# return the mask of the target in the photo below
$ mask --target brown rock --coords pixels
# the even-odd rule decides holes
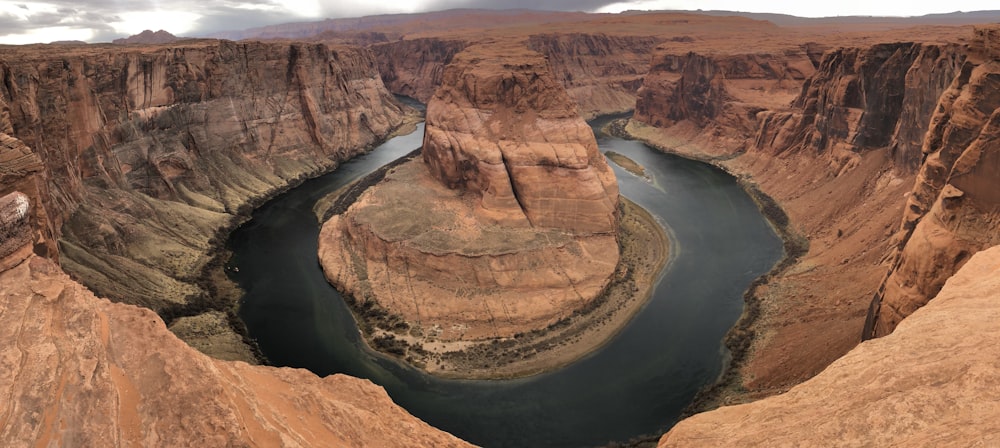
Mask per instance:
[[[1000,378],[996,363],[1000,353],[1000,333],[996,324],[1000,312],[1000,245],[976,254],[951,278],[931,302],[902,321],[892,335],[862,343],[816,376],[785,393],[749,404],[725,407],[682,420],[660,440],[659,447],[718,446],[986,446],[1000,442],[1000,390],[995,387]]]
[[[5,366],[0,372],[0,416],[0,445],[7,446],[386,446],[469,446],[457,438],[435,429],[393,404],[384,390],[367,381],[336,374],[322,379],[302,369],[265,367],[215,360],[195,351],[171,334],[153,311],[100,299],[60,271],[52,261],[32,256],[28,261],[0,274],[0,358]]]
[[[444,83],[428,106],[423,155],[432,175],[449,187],[473,192],[481,196],[480,207],[483,216],[501,223],[517,224],[527,220],[532,226],[554,228],[583,233],[614,233],[617,223],[615,218],[618,190],[614,175],[598,151],[591,129],[580,117],[564,89],[552,78],[544,60],[539,55],[518,48],[488,49],[484,46],[459,55],[446,71]]]
[[[365,192],[343,216],[334,217],[324,225],[320,239],[320,258],[328,278],[362,304],[370,300],[419,329],[424,336],[448,340],[506,337],[548,326],[592,302],[606,286],[619,258],[616,235],[618,192],[615,177],[598,150],[592,133],[538,54],[518,47],[476,46],[456,56],[444,75],[445,82],[429,105],[422,160],[412,161],[395,169],[383,182]]]
[[[392,92],[414,98],[424,103],[428,102],[442,82],[445,67],[450,63],[454,56],[469,44],[462,39],[448,40],[437,38],[426,38],[422,39],[403,40],[370,46],[378,61],[379,71],[386,86]]]
[[[161,30],[154,32],[150,30],[145,30],[138,34],[130,36],[127,38],[116,39],[112,41],[113,44],[118,45],[138,45],[161,44],[173,43],[181,39],[166,31],[161,29]]]
[[[1000,242],[1000,193],[997,187],[1000,175],[1000,51],[994,49],[1000,40],[996,28],[978,29],[970,58],[941,98],[924,141],[925,161],[918,174],[900,226],[900,249],[889,273],[873,302],[864,337],[880,337],[892,332],[897,323],[933,298],[948,279],[976,252]]]

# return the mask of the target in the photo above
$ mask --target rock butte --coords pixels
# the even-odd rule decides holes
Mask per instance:
[[[617,235],[618,187],[613,173],[600,153],[590,127],[581,119],[562,86],[552,78],[543,56],[519,46],[483,45],[466,48],[445,68],[442,85],[428,105],[422,157],[398,168],[382,182],[363,194],[347,212],[325,223],[320,238],[320,258],[328,279],[361,302],[372,300],[429,336],[445,341],[494,339],[545,328],[591,303],[607,286],[619,258]]]

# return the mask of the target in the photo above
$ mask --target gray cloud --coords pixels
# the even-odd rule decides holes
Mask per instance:
[[[290,11],[260,9],[281,4],[275,0],[177,0],[169,2],[158,0],[123,1],[117,0],[37,0],[55,7],[55,12],[33,13],[27,21],[8,13],[0,12],[0,34],[20,34],[41,28],[59,26],[93,30],[95,34],[93,41],[107,41],[120,37],[124,37],[124,33],[118,32],[109,24],[122,20],[120,14],[128,12],[155,11],[159,8],[197,13],[202,17],[190,25],[190,30],[179,34],[190,36],[202,36],[221,31],[237,30],[282,23],[318,20],[326,18],[350,17],[389,12],[385,8],[373,8],[371,2],[330,0],[319,0],[322,12],[321,17],[305,17]],[[423,10],[437,10],[459,8],[561,10],[591,10],[613,2],[606,0],[514,0],[501,3],[487,0],[431,0],[424,5]],[[168,22],[159,27],[170,31],[172,24]],[[26,10],[26,5],[15,5]]]

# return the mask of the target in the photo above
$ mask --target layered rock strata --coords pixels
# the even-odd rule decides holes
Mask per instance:
[[[1000,330],[996,324],[1000,314],[1000,245],[975,254],[954,276],[949,278],[934,300],[902,321],[891,335],[862,343],[814,377],[783,394],[748,404],[724,407],[683,420],[659,440],[659,447],[716,446],[895,446],[987,446],[1000,443],[1000,391],[995,386],[1000,379],[996,361],[1000,356]]]
[[[703,146],[712,147],[706,155],[710,157],[729,157],[747,149],[747,136],[753,135],[758,127],[758,113],[771,109],[785,107],[809,76],[813,75],[815,68],[807,47],[787,47],[772,53],[731,54],[660,52],[653,58],[649,72],[644,79],[636,100],[634,120],[654,127],[683,129],[688,138],[699,135],[709,142]]]
[[[7,132],[23,141],[31,150],[14,150],[40,161],[41,196],[49,213],[42,228],[50,242],[60,239],[61,265],[77,278],[102,294],[169,313],[200,306],[207,294],[197,283],[217,233],[243,216],[252,204],[299,180],[332,169],[338,163],[383,138],[401,122],[402,112],[381,82],[373,56],[366,50],[318,45],[200,41],[173,47],[48,47],[26,50],[11,46],[0,53],[0,92]],[[12,150],[4,142],[4,164]],[[34,197],[30,187],[22,191]]]
[[[626,112],[635,106],[635,95],[649,66],[648,62],[654,47],[665,38],[655,36],[610,35],[603,33],[571,33],[532,34],[522,41],[524,45],[546,57],[553,77],[562,84],[576,104],[579,114],[588,120],[602,114]],[[412,97],[425,103],[429,101],[443,81],[444,70],[458,52],[482,39],[467,37],[441,38],[429,37],[403,40],[372,45],[371,50],[376,54],[383,80],[391,92]],[[507,38],[507,44],[515,45],[523,39]]]
[[[890,333],[899,322],[934,297],[949,278],[976,252],[1000,242],[1000,27],[977,29],[966,62],[938,102],[922,147],[923,163],[908,197],[898,236],[899,251],[886,278],[875,297],[865,330],[865,337],[879,337]]]
[[[0,351],[3,368],[0,373],[0,445],[7,446],[386,446],[469,446],[456,438],[429,426],[394,404],[383,389],[367,381],[340,375],[320,378],[302,369],[264,367],[216,360],[195,351],[170,333],[158,316],[148,309],[102,300],[63,273],[53,261],[31,254],[31,241],[24,241],[27,257],[12,258],[9,249],[14,239],[5,239],[0,254],[0,340],[5,341]],[[26,194],[14,193],[12,215],[8,196],[0,200],[0,230],[6,235],[32,235]]]
[[[617,225],[618,188],[615,177],[598,150],[592,131],[580,117],[564,89],[554,80],[544,58],[521,47],[474,46],[457,55],[444,73],[444,82],[429,104],[422,158],[399,167],[376,186],[365,192],[345,214],[331,218],[322,229],[319,254],[328,279],[360,302],[372,302],[405,320],[415,334],[446,341],[497,338],[544,328],[589,305],[607,285],[618,261]]]
[[[580,114],[587,120],[599,115],[629,111],[635,107],[635,96],[649,68],[649,61],[655,46],[665,38],[658,36],[611,35],[603,33],[551,33],[528,36],[526,44],[529,48],[546,56],[553,75],[566,89],[568,94],[576,103]]]
[[[801,82],[799,93],[784,104],[754,98],[755,89],[746,90],[712,73],[719,73],[713,64],[677,65],[678,69],[659,68],[650,72],[642,92],[648,97],[677,98],[677,102],[663,102],[664,106],[636,115],[627,130],[667,150],[714,161],[736,175],[752,190],[766,193],[774,201],[764,198],[761,203],[774,222],[785,232],[791,258],[763,284],[752,288],[748,312],[729,337],[729,347],[748,355],[731,377],[733,388],[722,400],[746,400],[779,392],[812,376],[858,344],[870,301],[893,259],[899,217],[920,161],[919,138],[928,128],[938,98],[959,73],[966,56],[961,45],[944,43],[894,43],[829,50],[817,62],[815,74]],[[716,59],[691,54],[681,61]],[[660,86],[656,81],[660,76],[678,79]],[[725,110],[755,111],[752,115],[731,114]],[[686,66],[689,74],[674,73]],[[791,66],[772,62],[768,66]]]

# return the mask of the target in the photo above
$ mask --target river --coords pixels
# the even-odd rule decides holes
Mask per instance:
[[[650,302],[610,343],[583,359],[557,371],[517,380],[487,381],[447,380],[427,375],[366,349],[350,312],[335,289],[327,283],[316,259],[319,224],[311,209],[319,198],[421,146],[423,124],[414,133],[391,140],[369,153],[345,163],[333,173],[309,181],[268,202],[253,213],[252,219],[230,236],[232,277],[245,291],[239,313],[272,365],[307,368],[319,375],[341,373],[369,379],[385,388],[393,400],[424,421],[474,443],[489,447],[568,447],[595,446],[667,430],[701,387],[719,377],[726,354],[721,340],[743,310],[742,294],[752,280],[768,271],[782,255],[782,244],[750,198],[727,173],[709,165],[658,152],[641,143],[598,134],[600,151],[617,151],[644,166],[650,181],[639,178],[613,165],[623,195],[644,207],[669,229],[673,261],[664,269]],[[596,131],[607,119],[592,123]]]

